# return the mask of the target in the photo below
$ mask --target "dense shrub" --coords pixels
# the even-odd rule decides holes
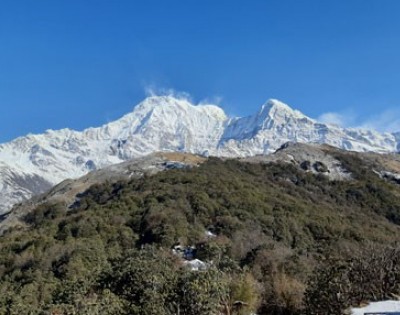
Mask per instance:
[[[338,156],[353,173],[355,181],[330,181],[323,175],[313,175],[288,164],[245,163],[234,160],[223,161],[213,158],[197,168],[173,170],[131,181],[97,184],[79,196],[79,201],[69,211],[61,204],[42,204],[24,218],[27,228],[12,230],[0,238],[0,314],[127,314],[175,314],[178,309],[184,314],[212,314],[219,311],[232,314],[248,313],[256,310],[257,314],[300,314],[303,310],[303,294],[311,274],[305,302],[311,315],[322,311],[316,306],[329,303],[333,315],[349,305],[362,300],[387,296],[397,292],[398,268],[397,252],[368,258],[347,260],[351,254],[370,244],[380,245],[399,241],[400,193],[398,186],[384,182],[377,175],[372,175],[361,161],[352,157]],[[197,257],[212,264],[208,272],[193,273],[182,268],[181,261],[171,254],[171,245],[196,245]],[[385,266],[383,272],[369,282],[373,287],[364,286],[371,266]],[[329,264],[313,272],[316,262],[329,255],[333,256]],[[350,295],[347,288],[352,288],[357,294]],[[212,231],[216,236],[207,235],[205,231]],[[384,262],[378,257],[388,257]],[[334,296],[338,289],[341,296]]]
[[[309,286],[306,292],[305,299],[307,307],[307,313],[311,315],[341,315],[346,308],[370,301],[377,301],[389,299],[399,295],[400,291],[400,250],[397,248],[385,248],[384,249],[376,248],[369,248],[360,254],[352,257],[346,260],[333,259],[329,259],[317,269],[314,275],[310,280]]]

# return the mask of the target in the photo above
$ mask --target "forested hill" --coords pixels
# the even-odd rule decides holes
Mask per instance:
[[[93,186],[80,196],[80,201],[67,211],[64,204],[42,204],[22,218],[28,226],[9,229],[0,239],[0,314],[194,314],[322,314],[318,305],[336,295],[337,291],[325,285],[326,293],[319,287],[327,278],[327,284],[335,274],[326,275],[322,270],[333,270],[340,265],[342,271],[358,262],[373,249],[394,246],[400,240],[400,185],[381,178],[357,155],[336,152],[336,157],[351,175],[351,180],[333,180],[322,174],[307,172],[292,164],[276,162],[253,163],[212,158],[197,167],[170,170],[130,181],[107,182]],[[374,289],[366,290],[364,281],[354,285],[348,272],[349,278],[342,279],[351,290],[344,292],[343,301],[335,301],[337,308],[324,314],[339,314],[345,308],[364,299],[379,296]],[[191,249],[191,258],[178,255],[171,249],[178,246]],[[204,263],[201,271],[194,271],[187,267],[192,258]],[[398,288],[393,286],[378,294],[398,294]],[[391,256],[392,267],[400,265],[397,252]],[[367,292],[361,298],[357,295],[360,291]],[[394,280],[400,277],[396,272]]]

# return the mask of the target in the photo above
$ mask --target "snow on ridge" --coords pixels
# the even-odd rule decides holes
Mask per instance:
[[[276,116],[279,116],[294,117],[297,119],[311,119],[298,110],[292,108],[288,105],[276,99],[270,99],[263,105],[262,106],[260,112],[267,111],[270,117],[273,118]]]
[[[287,142],[325,143],[347,150],[362,151],[393,152],[399,149],[400,136],[356,129],[346,129],[331,125],[319,123],[278,100],[272,99],[266,102],[257,113],[246,117],[229,118],[220,107],[210,104],[193,105],[190,101],[169,96],[152,96],[145,99],[130,112],[119,119],[99,127],[86,129],[81,132],[69,129],[49,130],[42,134],[28,135],[0,145],[0,198],[4,203],[0,207],[0,214],[8,210],[10,205],[32,196],[34,192],[29,190],[24,183],[31,183],[32,179],[42,178],[44,183],[56,184],[64,179],[80,177],[90,171],[158,151],[177,151],[201,154],[232,157],[271,153]]]

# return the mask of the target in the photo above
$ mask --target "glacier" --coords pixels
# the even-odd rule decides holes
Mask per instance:
[[[231,118],[217,105],[194,105],[189,100],[176,98],[172,96],[150,96],[134,107],[133,111],[119,119],[97,128],[91,128],[81,131],[67,129],[57,130],[48,130],[44,133],[35,135],[31,134],[0,145],[0,214],[6,213],[15,204],[47,190],[54,185],[68,178],[77,178],[93,170],[122,162],[158,151],[179,151],[209,156],[242,157],[271,153],[287,142],[313,143],[328,144],[342,149],[362,152],[369,151],[383,153],[398,152],[400,148],[400,133],[381,133],[371,130],[347,128],[321,123],[275,99],[268,100],[253,116]]]

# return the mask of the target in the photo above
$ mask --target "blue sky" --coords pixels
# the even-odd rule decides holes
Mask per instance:
[[[39,0],[3,0],[0,9],[0,143],[30,132],[36,133],[66,127],[80,130],[86,127],[99,125],[115,119],[128,112],[145,97],[145,91],[150,88],[157,90],[172,89],[189,93],[194,101],[219,100],[221,106],[231,115],[243,116],[253,113],[269,98],[277,98],[300,110],[309,116],[352,126],[363,126],[387,130],[400,129],[400,45],[400,0],[262,0],[237,1],[211,0],[149,0],[143,1],[103,0]]]

